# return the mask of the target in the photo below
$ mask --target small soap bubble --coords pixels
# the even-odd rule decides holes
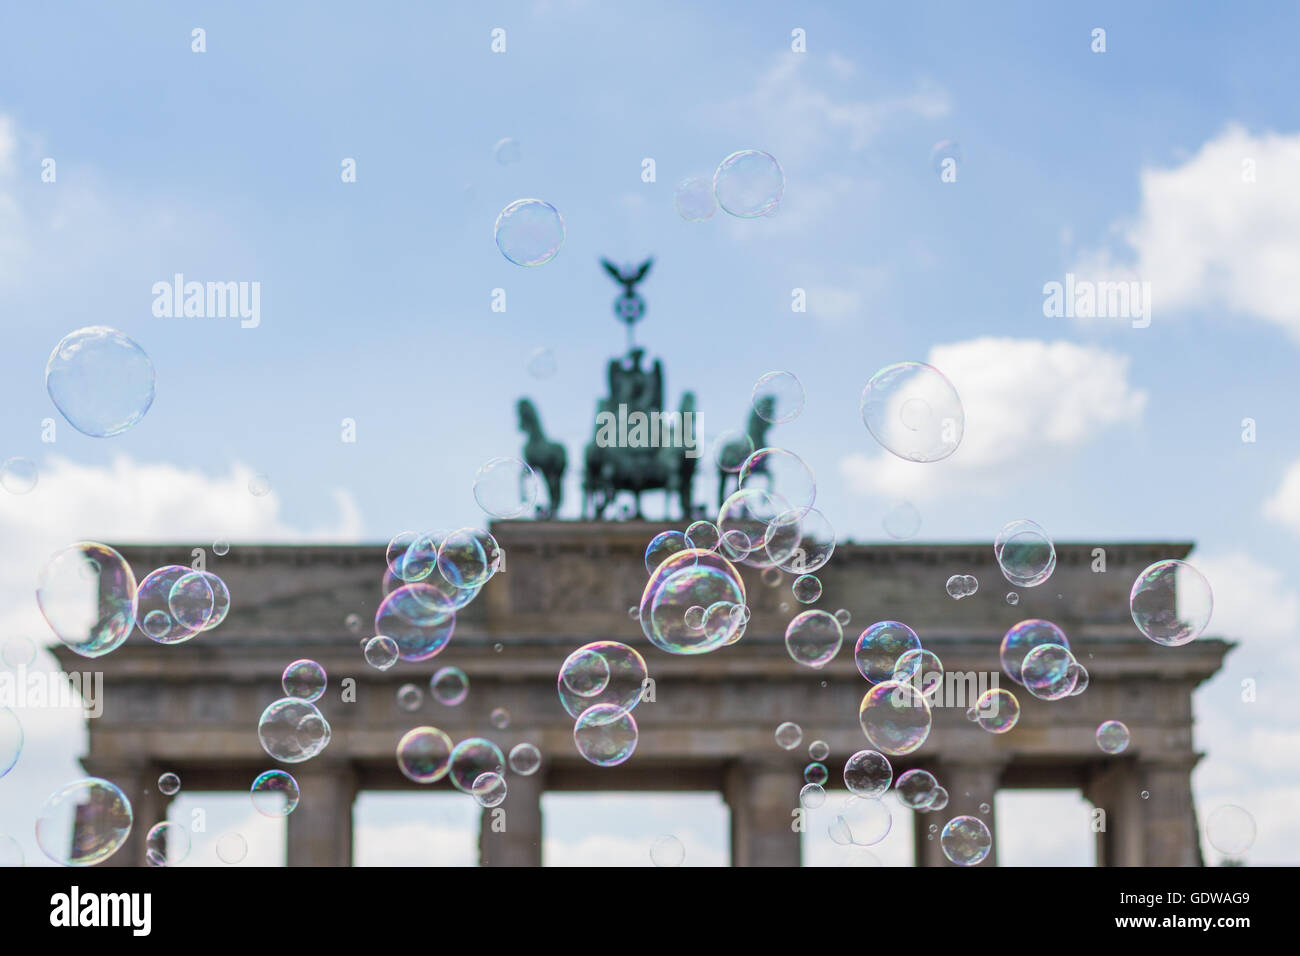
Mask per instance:
[[[222,835],[219,839],[216,846],[216,854],[219,860],[228,865],[236,865],[240,863],[246,858],[248,850],[247,841],[243,835],[237,832],[231,831]]]
[[[679,181],[674,194],[674,207],[680,217],[687,222],[702,222],[712,217],[716,211],[717,204],[712,181],[704,177],[689,177]]]
[[[799,795],[800,805],[807,809],[817,809],[825,803],[826,795],[824,787],[819,783],[808,782],[802,788]]]
[[[540,751],[533,743],[524,742],[515,746],[508,755],[508,763],[511,770],[516,773],[523,776],[529,776],[535,773],[539,769],[542,759]]]
[[[175,795],[181,789],[181,781],[178,775],[174,773],[168,772],[161,775],[158,780],[158,788],[161,793],[165,795]]]
[[[423,702],[423,693],[417,685],[408,683],[401,686],[396,693],[396,702],[398,707],[404,711],[411,712],[418,710]]]
[[[776,729],[775,738],[778,746],[786,750],[792,750],[800,744],[803,738],[803,733],[800,726],[792,722],[782,722]]]
[[[522,150],[518,141],[510,137],[506,137],[499,140],[494,146],[493,151],[494,158],[499,165],[511,165],[519,162],[522,158]]]
[[[386,636],[378,635],[368,639],[365,645],[363,654],[368,664],[378,670],[383,671],[390,669],[397,661],[399,657],[399,648],[395,641]]]
[[[490,715],[490,720],[494,727],[502,730],[508,728],[510,724],[511,716],[508,710],[503,707],[498,707],[493,710]]]
[[[662,835],[653,842],[650,849],[650,858],[655,867],[678,867],[683,864],[685,856],[685,849],[683,844],[675,835]]]

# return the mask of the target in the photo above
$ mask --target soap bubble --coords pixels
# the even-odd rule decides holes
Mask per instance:
[[[954,453],[961,442],[964,430],[964,411],[956,390],[939,370],[923,363],[905,362],[888,366],[874,374],[862,392],[860,407],[862,420],[876,440],[892,454],[909,461],[932,462],[942,460]]]
[[[414,684],[408,683],[400,686],[396,694],[396,704],[402,711],[412,712],[418,710],[423,702],[423,693],[419,687]]]
[[[783,570],[795,575],[809,574],[819,570],[828,563],[835,550],[836,536],[834,529],[821,511],[815,508],[786,510],[768,524],[763,543],[767,558]]]
[[[133,824],[133,813],[130,801],[119,787],[104,779],[91,777],[73,781],[55,791],[45,802],[38,815],[35,827],[37,843],[46,856],[58,864],[68,866],[87,866],[99,863],[113,855],[127,840]]]
[[[417,583],[396,588],[383,599],[376,612],[374,623],[375,634],[391,638],[398,648],[400,658],[407,662],[422,661],[434,657],[448,644],[454,630],[455,614],[451,601],[442,590],[429,584]]]
[[[1213,848],[1229,858],[1240,858],[1253,846],[1257,831],[1255,820],[1249,812],[1239,806],[1233,805],[1224,805],[1213,811],[1206,821],[1206,838]]]
[[[446,666],[435,672],[430,681],[430,688],[432,696],[441,704],[448,706],[457,706],[465,700],[469,691],[469,679],[463,670],[453,666]]]
[[[804,773],[804,779],[807,783],[820,785],[825,784],[829,777],[829,772],[823,763],[814,761],[805,766]]]
[[[1090,675],[1086,668],[1075,661],[1070,668],[1070,678],[1073,683],[1073,689],[1069,696],[1077,696],[1083,693],[1090,681]]]
[[[1020,714],[1020,706],[1018,700],[1012,692],[999,688],[994,688],[984,692],[974,706],[975,719],[984,730],[996,734],[1002,734],[1010,731],[1017,724]]]
[[[11,868],[22,867],[25,862],[24,852],[18,842],[8,835],[0,833],[0,868]]]
[[[389,637],[378,635],[368,639],[363,652],[365,659],[369,665],[381,671],[389,670],[397,661],[399,656],[397,644]]]
[[[920,810],[928,808],[936,796],[938,784],[933,774],[921,769],[912,769],[900,775],[895,785],[895,790],[900,803],[909,809]]]
[[[813,506],[816,496],[816,482],[812,470],[800,457],[785,449],[766,447],[757,450],[746,459],[738,474],[739,489],[746,491],[758,490],[784,501],[787,507],[779,509],[773,517],[781,519],[786,512],[793,511],[792,519],[801,519]],[[788,555],[772,555],[774,563],[781,564]],[[766,530],[763,535],[752,536],[753,543],[766,540]]]
[[[559,212],[549,203],[536,199],[519,199],[507,205],[498,216],[494,228],[495,241],[502,254],[512,263],[522,266],[537,266],[548,262],[558,254],[565,238],[565,226]]]
[[[639,653],[627,645],[610,641],[598,641],[583,646],[569,655],[562,664],[557,679],[557,688],[562,705],[571,717],[577,718],[594,705],[606,705],[620,711],[630,711],[639,704],[648,673],[645,662]]]
[[[949,596],[957,600],[976,593],[978,589],[978,580],[972,575],[953,575],[946,582],[946,590]]]
[[[314,757],[328,746],[331,735],[330,725],[312,702],[294,697],[286,697],[269,704],[259,719],[258,734],[263,749],[272,757],[286,763],[299,763]]]
[[[32,640],[22,635],[6,638],[0,646],[0,663],[9,668],[25,667],[31,665],[35,660],[37,649]]]
[[[175,795],[181,789],[181,781],[178,775],[168,771],[160,776],[157,783],[159,791],[163,794],[168,796]]]
[[[776,159],[767,153],[750,149],[732,153],[721,162],[713,176],[713,188],[719,206],[730,215],[741,218],[757,218],[769,214],[781,200],[785,184],[784,173]]]
[[[43,616],[58,638],[80,655],[92,658],[101,656],[114,650],[126,640],[135,624],[137,611],[137,584],[131,568],[119,553],[106,545],[82,541],[56,552],[43,567],[37,582],[37,601]]]
[[[101,325],[72,331],[56,345],[48,360],[45,372],[46,388],[55,406],[74,428],[91,437],[109,437],[124,432],[142,419],[153,403],[155,392],[155,369],[149,357],[137,343],[119,331]]]
[[[802,412],[805,402],[805,393],[802,385],[793,373],[786,371],[773,371],[765,374],[758,379],[752,390],[752,402],[755,413],[766,422],[773,424],[783,424],[793,421]]]
[[[887,791],[893,779],[893,772],[891,764],[885,756],[874,750],[861,750],[852,755],[846,762],[843,773],[843,777],[846,788],[853,794],[861,796],[878,797]]]
[[[424,784],[436,782],[448,774],[451,763],[453,744],[449,736],[437,727],[421,726],[408,731],[399,741],[396,750],[397,765],[402,774],[414,782]]]
[[[940,658],[931,651],[923,649],[913,649],[900,654],[890,679],[899,683],[908,683],[924,695],[930,696],[942,687],[944,671]]]
[[[583,712],[575,724],[574,733],[575,746],[582,757],[597,766],[609,767],[621,764],[631,757],[638,743],[638,730],[636,722],[629,711],[621,710],[612,704],[598,704]]]
[[[733,429],[724,432],[716,438],[712,447],[712,458],[719,469],[727,473],[737,473],[754,450],[753,440],[745,430]]]
[[[644,561],[647,572],[651,574],[669,557],[675,553],[689,549],[691,545],[684,533],[673,530],[658,533],[651,541],[646,549]]]
[[[922,521],[920,511],[909,501],[901,500],[892,504],[885,514],[882,519],[882,527],[889,536],[897,540],[904,540],[912,538],[919,532]]]
[[[783,749],[792,750],[802,742],[803,734],[800,726],[792,722],[782,722],[776,729],[775,734],[776,743]]]
[[[6,706],[0,705],[0,778],[5,777],[18,761],[24,744],[25,736],[21,723],[15,713]]]
[[[1040,585],[1050,577],[1056,567],[1056,555],[1053,543],[1041,526],[1027,518],[1007,523],[995,538],[994,551],[997,562],[1007,580],[1018,587],[1032,587]]]
[[[840,650],[843,637],[842,627],[832,614],[819,610],[807,610],[794,617],[787,627],[785,634],[786,649],[794,661],[807,667],[820,668],[831,661]]]
[[[494,158],[499,165],[508,165],[518,163],[522,157],[522,150],[518,141],[510,137],[506,137],[499,140],[494,146],[493,151]]]
[[[149,866],[158,867],[177,866],[188,857],[192,844],[189,828],[181,824],[167,821],[163,821],[151,827],[146,836],[146,861]]]
[[[1078,673],[1076,662],[1068,649],[1058,644],[1048,643],[1034,647],[1026,654],[1021,666],[1021,682],[1035,696],[1044,700],[1057,700],[1070,695],[1073,691]]]
[[[485,512],[493,517],[503,519],[517,518],[531,513],[535,506],[539,490],[539,483],[536,475],[530,466],[518,458],[501,457],[491,459],[480,467],[475,477],[473,489],[476,502]]]
[[[866,680],[875,684],[892,679],[899,657],[910,650],[919,650],[921,646],[920,639],[912,629],[903,623],[894,621],[882,621],[874,624],[864,630],[855,645],[854,656],[859,671]]]
[[[171,645],[185,642],[197,635],[213,613],[215,596],[207,580],[183,565],[168,565],[150,572],[140,583],[137,595],[137,614],[140,628],[146,636],[157,643]]]
[[[848,842],[858,846],[871,846],[880,843],[888,834],[892,826],[892,816],[887,806],[879,798],[867,796],[851,795],[840,807],[833,827],[838,827],[842,835],[848,837]]]
[[[866,737],[877,750],[889,755],[906,755],[922,747],[930,732],[932,718],[929,706],[924,697],[910,685],[887,681],[875,685],[865,694],[860,705],[859,720]]]
[[[1213,608],[1213,598],[1210,586],[1202,574],[1188,563],[1174,560],[1163,560],[1150,565],[1136,579],[1130,593],[1130,609],[1135,624],[1148,639],[1163,646],[1179,646],[1189,643],[1203,632],[1209,621]]]
[[[1006,602],[1008,605],[1015,606],[1019,604],[1019,595],[1013,591],[1006,594]]]
[[[490,715],[490,720],[494,727],[498,729],[506,729],[510,723],[510,713],[505,707],[498,707],[493,710]]]
[[[685,848],[681,841],[673,835],[664,835],[657,838],[652,844],[650,850],[650,858],[655,867],[678,867],[683,864],[685,856]]]
[[[230,545],[228,541],[219,539],[213,542],[212,549],[217,556],[224,556],[228,554],[230,550]]]
[[[743,606],[746,602],[745,587],[735,567],[720,554],[693,549],[686,549],[671,555],[658,566],[650,577],[640,601],[640,622],[644,634],[656,647],[674,654],[696,654],[710,652],[722,646],[733,633],[732,629],[711,632],[690,628],[686,622],[686,611],[692,607],[708,608],[720,602]]]
[[[680,181],[675,189],[674,206],[679,216],[684,220],[690,222],[699,222],[707,220],[713,216],[717,207],[713,184],[709,179],[701,177],[689,177]]]
[[[219,838],[215,850],[217,856],[220,861],[228,865],[236,865],[242,862],[247,856],[248,846],[246,838],[238,832],[230,831],[225,833]]]
[[[1027,654],[1035,648],[1047,644],[1055,644],[1069,650],[1069,642],[1064,632],[1052,622],[1040,619],[1029,619],[1018,623],[1007,631],[1000,647],[1000,660],[1004,672],[1016,682],[1022,684],[1022,666]]]
[[[829,756],[830,748],[828,744],[823,740],[814,740],[809,747],[809,757],[815,761],[823,761]]]
[[[935,786],[930,804],[925,808],[929,811],[938,811],[946,808],[950,799],[950,795],[946,788],[939,786]],[[931,825],[930,829],[932,832],[936,830],[937,826]]]
[[[1123,722],[1116,720],[1108,720],[1098,726],[1095,734],[1098,747],[1107,754],[1119,754],[1126,750],[1129,745],[1131,738],[1129,729]]]
[[[962,866],[971,866],[982,862],[989,854],[992,848],[992,835],[982,820],[972,816],[958,816],[949,821],[944,827],[940,839],[940,845],[945,856],[953,863]]]
[[[809,782],[800,789],[799,800],[800,806],[810,810],[820,808],[826,801],[826,792],[821,783]]]
[[[464,528],[451,532],[445,536],[438,550],[437,567],[443,579],[457,589],[470,589],[480,587],[499,569],[500,548],[494,537],[490,533],[473,528]]]
[[[712,552],[718,548],[720,541],[720,532],[715,524],[706,520],[700,520],[692,523],[685,532],[685,547]]]
[[[254,780],[250,790],[251,798],[254,808],[263,816],[275,818],[288,816],[298,806],[300,794],[298,782],[289,774],[280,770],[271,770],[261,774]]]
[[[36,465],[28,459],[20,457],[15,457],[5,460],[0,466],[0,486],[10,493],[16,495],[23,495],[29,493],[36,487],[38,480],[38,471]]]
[[[471,791],[476,801],[485,808],[493,808],[501,805],[506,799],[508,787],[505,778],[501,773],[493,771],[486,771],[478,776],[473,782]]]
[[[295,698],[310,702],[319,699],[323,694],[327,686],[327,676],[323,667],[316,662],[308,659],[299,659],[286,667],[282,676],[282,686],[286,697]]]
[[[505,770],[505,757],[494,743],[483,738],[474,737],[461,741],[452,750],[450,764],[450,780],[457,789],[474,796],[479,796],[477,786],[480,779],[485,773],[503,774]],[[491,786],[491,779],[484,781],[484,786]]]
[[[508,759],[509,766],[512,771],[523,776],[529,776],[537,772],[540,766],[542,758],[539,749],[532,743],[524,742],[517,745],[509,752]]]

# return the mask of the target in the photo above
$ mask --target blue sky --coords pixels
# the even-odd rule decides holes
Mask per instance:
[[[1265,699],[1246,715],[1230,706],[1239,677],[1300,673],[1296,656],[1300,427],[1291,413],[1300,334],[1293,254],[1300,250],[1300,70],[1290,45],[1300,14],[1293,5],[1140,4],[714,5],[554,3],[473,5],[231,4],[189,10],[158,4],[70,4],[10,11],[0,53],[0,454],[36,460],[43,481],[31,498],[0,503],[8,534],[54,529],[135,538],[387,538],[405,528],[479,523],[471,481],[484,460],[520,451],[513,402],[528,394],[575,463],[591,434],[606,361],[625,344],[599,256],[630,263],[655,254],[638,341],[665,362],[669,403],[694,390],[704,439],[745,422],[753,381],[774,368],[795,372],[808,393],[805,413],[770,438],[802,455],[818,474],[818,503],[843,537],[879,541],[883,512],[904,488],[923,514],[922,540],[989,540],[1008,519],[1032,516],[1059,539],[1195,539],[1220,603],[1212,630],[1237,636],[1259,629],[1205,703],[1206,747],[1254,733],[1296,755],[1296,717]],[[107,323],[136,338],[157,365],[158,399],[141,424],[110,441],[85,438],[61,421],[55,444],[41,443],[41,419],[56,415],[40,378],[51,348],[70,329]],[[964,447],[917,480],[876,445],[857,414],[860,390],[875,370],[900,360],[933,361],[952,377],[968,408]],[[786,197],[770,220],[683,222],[673,210],[673,184],[751,146],[773,153],[786,170]],[[1153,284],[1152,325],[1044,317],[1042,286],[1067,274],[1131,276]],[[261,282],[262,323],[153,317],[151,286],[179,272],[198,280]],[[562,211],[568,239],[552,263],[526,270],[504,260],[491,239],[494,216],[513,199],[537,196]],[[949,138],[963,146],[957,183],[938,182],[930,148]],[[1260,791],[1260,819],[1300,792],[1300,778],[1276,778]],[[536,347],[555,351],[558,374],[538,381],[524,367]],[[499,138],[518,139],[523,160],[503,167],[491,155]],[[273,495],[251,503],[242,488],[251,472],[269,476]],[[1300,829],[1274,833],[1281,858],[1300,857]],[[1251,770],[1241,763],[1203,786],[1217,795]],[[5,568],[26,582],[40,559],[11,556]],[[566,514],[575,514],[577,470],[570,464]],[[42,158],[57,160],[57,183],[40,182]],[[356,419],[357,443],[340,442],[341,419]],[[207,53],[190,52],[193,27],[206,29]],[[507,52],[490,52],[492,28],[507,30]],[[356,159],[357,183],[339,181],[343,159]],[[808,312],[791,312],[793,288],[807,290]],[[1106,53],[1089,50],[1094,27],[1106,29]],[[791,52],[792,29],[806,30],[807,53]],[[507,312],[491,312],[492,289],[506,289]],[[1244,417],[1257,420],[1258,441],[1240,440]],[[656,182],[640,179],[645,157],[656,160]],[[1257,164],[1257,180],[1242,182],[1241,161]]]

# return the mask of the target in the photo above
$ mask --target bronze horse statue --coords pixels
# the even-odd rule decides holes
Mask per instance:
[[[542,476],[548,495],[547,507],[538,507],[539,516],[550,518],[558,514],[562,501],[562,478],[567,466],[567,452],[561,443],[547,439],[540,422],[540,417],[533,403],[527,397],[518,400],[517,409],[519,429],[526,435],[527,440],[524,447],[524,460],[534,471]]]

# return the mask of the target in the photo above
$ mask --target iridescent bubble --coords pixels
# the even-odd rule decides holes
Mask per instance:
[[[323,694],[327,686],[327,676],[323,667],[318,663],[309,659],[299,659],[287,666],[282,675],[282,686],[286,697],[295,698],[310,702],[319,699]]]
[[[68,866],[87,866],[99,863],[113,855],[127,840],[133,824],[133,813],[130,801],[119,787],[104,779],[91,777],[73,781],[55,791],[45,802],[38,815],[35,826],[37,843],[44,854],[57,864]]]
[[[760,577],[764,584],[769,587],[775,587],[779,586],[782,580],[782,575],[780,569],[773,566],[764,569]]]
[[[1033,587],[1043,584],[1052,574],[1056,565],[1056,556],[1053,542],[1041,526],[1029,519],[1020,519],[1008,523],[999,531],[994,543],[994,551],[997,562],[1007,580],[1018,587]]]
[[[71,332],[56,345],[48,360],[45,372],[45,384],[52,401],[68,422],[79,431],[91,437],[109,437],[124,432],[142,419],[153,403],[155,392],[155,369],[148,356],[138,344],[118,330],[96,325]]]
[[[396,750],[397,765],[402,774],[414,782],[424,784],[436,782],[449,773],[454,748],[450,737],[440,729],[430,726],[420,726],[409,731],[399,740]]]
[[[735,474],[754,451],[753,440],[745,430],[734,429],[719,434],[712,447],[712,457],[717,467],[724,472]]]
[[[653,842],[650,849],[650,858],[655,867],[679,867],[684,863],[685,853],[684,844],[674,835],[662,835]]]
[[[16,714],[6,706],[0,705],[0,778],[6,776],[15,765],[21,754],[25,737],[22,726]]]
[[[526,364],[526,369],[532,377],[540,379],[548,379],[554,376],[557,370],[557,360],[552,349],[545,347],[539,347],[532,352]]]
[[[783,749],[792,750],[802,742],[803,734],[800,726],[792,722],[782,722],[776,729],[775,734],[776,743]]]
[[[946,458],[956,451],[964,432],[964,411],[956,390],[939,370],[923,363],[903,362],[882,369],[872,376],[862,394],[860,406],[862,420],[875,439],[892,454],[909,461],[932,462]]]
[[[419,709],[423,702],[423,693],[419,687],[414,684],[409,683],[401,686],[396,693],[396,704],[402,711],[413,712]]]
[[[220,861],[228,865],[236,865],[240,863],[247,857],[248,847],[246,838],[241,833],[230,831],[225,833],[219,838],[215,850],[217,856]]]
[[[954,140],[944,140],[935,144],[931,151],[930,157],[931,165],[941,182],[950,183],[957,181],[959,168],[964,164],[964,155],[960,145]]]
[[[845,764],[843,775],[845,786],[851,793],[859,796],[878,797],[887,791],[893,779],[893,772],[891,764],[883,754],[873,750],[861,750],[851,756]]]
[[[1207,840],[1213,848],[1225,856],[1235,859],[1242,857],[1254,844],[1257,832],[1256,822],[1249,812],[1237,805],[1225,805],[1219,807],[1210,814],[1205,825]]]
[[[391,638],[398,648],[400,658],[407,662],[422,661],[434,657],[446,647],[454,631],[455,613],[450,600],[444,592],[430,584],[418,583],[399,587],[386,596],[377,609],[374,624],[375,633]]]
[[[739,488],[743,490],[760,490],[774,494],[787,502],[787,507],[779,510],[774,517],[779,519],[785,512],[793,511],[796,518],[802,518],[812,507],[816,497],[816,482],[812,471],[800,457],[785,449],[766,447],[757,450],[746,459],[738,474]],[[763,536],[758,536],[756,540],[765,540],[766,529]]]
[[[435,672],[430,681],[430,690],[433,697],[438,703],[448,706],[457,706],[465,700],[469,691],[469,679],[463,670],[453,666],[446,666]]]
[[[937,811],[945,809],[949,803],[950,797],[949,793],[943,786],[935,786],[930,804],[925,808],[929,811]],[[934,825],[929,828],[933,831],[938,828]]]
[[[220,539],[213,542],[212,549],[217,556],[224,556],[228,554],[230,550],[230,542]]]
[[[940,658],[931,651],[923,649],[913,649],[903,653],[896,662],[891,680],[900,683],[908,683],[924,695],[929,696],[935,693],[943,684],[944,670]]]
[[[151,827],[146,836],[146,861],[148,865],[156,867],[177,866],[189,856],[192,844],[189,828],[176,822],[163,821]]]
[[[1121,753],[1128,748],[1131,738],[1129,729],[1123,722],[1116,720],[1108,720],[1098,726],[1095,734],[1098,747],[1104,752],[1112,755]]]
[[[510,769],[517,774],[524,776],[529,776],[537,772],[541,764],[542,757],[539,749],[532,743],[524,742],[516,745],[509,753],[508,760]]]
[[[685,534],[679,531],[669,530],[657,534],[651,541],[647,547],[644,561],[647,572],[652,574],[666,559],[674,554],[692,548]]]
[[[168,772],[161,775],[157,782],[158,788],[161,793],[168,796],[175,795],[181,789],[181,781],[178,775],[172,772]]]
[[[504,729],[508,728],[511,719],[509,711],[503,707],[498,707],[493,710],[490,715],[490,720],[494,727],[498,729]]]
[[[938,782],[932,774],[922,769],[911,769],[900,775],[895,785],[895,790],[900,803],[909,809],[920,810],[928,808],[937,795]]]
[[[674,206],[679,216],[684,220],[690,222],[699,222],[707,220],[713,216],[717,207],[713,184],[709,179],[702,177],[688,177],[678,182],[674,196]]]
[[[991,812],[991,806],[987,803],[981,803],[979,806],[979,812],[986,815]]]
[[[398,645],[390,637],[378,635],[368,639],[363,652],[365,659],[369,665],[381,671],[389,670],[397,661],[399,657]]]
[[[730,215],[741,218],[758,218],[766,215],[776,208],[782,197],[785,183],[784,173],[776,159],[766,152],[748,149],[732,153],[721,162],[713,176],[713,189],[719,206]]]
[[[1070,695],[1073,691],[1078,672],[1076,662],[1068,649],[1058,644],[1048,643],[1033,648],[1026,655],[1022,663],[1021,672],[1022,683],[1034,696],[1044,700],[1057,700]]]
[[[919,650],[921,646],[920,639],[912,629],[903,623],[894,621],[882,621],[871,625],[862,632],[856,643],[854,651],[855,662],[859,671],[865,679],[874,684],[891,680],[899,658],[909,650]]]
[[[451,532],[444,539],[438,551],[437,566],[444,580],[456,588],[463,589],[479,587],[486,582],[497,569],[499,558],[499,545],[489,533],[472,528],[465,528]]]
[[[830,748],[828,744],[823,740],[814,740],[809,747],[809,757],[814,761],[823,761],[829,756]]]
[[[785,633],[785,644],[788,653],[795,662],[811,668],[821,668],[831,661],[840,650],[844,631],[834,616],[824,611],[812,609],[798,614],[790,621]]]
[[[449,777],[454,787],[466,793],[477,796],[476,782],[486,773],[503,774],[505,770],[505,758],[499,748],[489,740],[475,737],[466,739],[456,744],[451,753]]]
[[[522,157],[522,150],[518,141],[510,137],[506,137],[499,140],[494,146],[493,151],[494,158],[499,165],[508,165],[518,163]]]
[[[859,720],[866,737],[876,749],[886,754],[899,755],[909,754],[920,748],[929,735],[932,719],[929,706],[923,695],[908,684],[887,681],[875,685],[865,694],[860,705]]]
[[[843,828],[842,832],[848,836],[851,843],[858,846],[871,846],[880,843],[888,834],[892,826],[892,816],[885,803],[876,797],[852,795],[841,805],[835,822]]]
[[[1006,632],[1000,648],[1001,665],[1005,673],[1016,682],[1023,684],[1021,672],[1026,655],[1036,647],[1046,644],[1057,644],[1069,650],[1069,642],[1064,632],[1052,622],[1040,619],[1029,619],[1018,623]]]
[[[220,580],[204,572],[191,571],[177,579],[167,595],[168,610],[174,620],[183,628],[194,631],[207,629],[216,611],[217,596],[212,583]],[[224,592],[226,604],[221,616],[229,607],[228,592]]]
[[[1191,642],[1203,632],[1209,621],[1213,608],[1213,595],[1209,584],[1199,571],[1187,563],[1174,560],[1163,560],[1150,565],[1136,579],[1130,593],[1130,611],[1135,624],[1147,639],[1164,646],[1180,646]]]
[[[199,629],[205,631],[210,631],[224,621],[230,610],[230,593],[224,581],[216,575],[206,571],[195,571],[192,575],[202,578],[212,596],[212,609]],[[182,615],[186,621],[197,618],[197,608],[202,606],[194,602],[202,602],[202,590],[186,576],[178,581],[169,599],[169,603],[173,616]],[[189,609],[185,610],[177,601],[177,587],[181,588],[190,604]]]
[[[565,225],[559,213],[551,204],[538,199],[519,199],[507,205],[498,216],[494,228],[495,241],[502,254],[512,263],[522,266],[537,266],[550,261],[558,254],[565,238]]]
[[[851,614],[847,609],[841,608],[835,612],[835,618],[843,627],[847,627],[851,622]]]
[[[1013,591],[1006,594],[1006,602],[1008,605],[1015,606],[1019,604],[1019,595]]]
[[[44,566],[38,578],[36,596],[42,614],[57,637],[81,656],[95,658],[113,651],[125,641],[135,625],[137,616],[137,585],[131,568],[119,553],[106,545],[82,541],[69,546],[55,553]]]
[[[620,710],[616,705],[598,704],[583,712],[575,724],[574,739],[579,754],[589,762],[602,767],[609,767],[621,764],[631,757],[638,743],[638,730],[636,722],[629,711]]]
[[[266,817],[276,818],[288,816],[298,806],[300,794],[299,786],[296,780],[288,773],[280,770],[272,770],[263,773],[256,777],[250,789],[252,803],[257,812]]]
[[[25,857],[21,847],[16,840],[6,834],[0,834],[0,868],[11,868],[22,867],[25,862]]]
[[[517,518],[532,513],[535,507],[539,490],[539,481],[532,468],[521,459],[509,457],[492,458],[480,467],[475,477],[473,489],[476,502],[488,515],[503,519]]]
[[[805,766],[804,773],[804,779],[806,783],[812,783],[820,785],[824,784],[829,778],[829,773],[825,765],[818,761],[814,761]]]
[[[420,535],[416,532],[410,530],[399,532],[389,542],[386,549],[386,561],[388,570],[405,582],[407,580],[404,559],[408,550]],[[429,570],[425,570],[426,576]]]
[[[962,866],[972,866],[980,863],[988,856],[992,848],[992,836],[986,824],[975,816],[958,816],[949,821],[944,827],[939,841],[944,854],[952,863]]]
[[[557,688],[562,705],[571,717],[577,718],[594,705],[605,705],[621,711],[631,711],[640,701],[648,674],[645,662],[639,653],[627,645],[610,641],[598,641],[584,646],[571,653],[562,664],[557,679]],[[603,660],[603,668],[596,662],[596,658]]]
[[[745,586],[733,564],[719,554],[693,549],[687,549],[671,555],[659,565],[649,579],[640,601],[640,622],[644,635],[657,647],[673,654],[697,654],[712,651],[723,645],[732,632],[712,633],[686,625],[686,611],[692,607],[708,608],[720,602],[743,606],[746,602]]]
[[[1090,681],[1090,673],[1080,664],[1076,662],[1071,665],[1071,671],[1070,678],[1073,682],[1074,687],[1069,696],[1078,696],[1083,693],[1086,689]]]
[[[818,571],[828,563],[835,550],[836,536],[834,529],[821,511],[815,508],[795,509],[785,511],[768,524],[764,537],[764,547],[768,560],[791,574],[799,575]]]
[[[684,547],[713,552],[720,545],[720,532],[716,525],[706,520],[700,520],[693,523],[686,529]]]
[[[771,424],[785,424],[797,418],[804,408],[805,400],[805,393],[802,385],[793,373],[786,371],[773,371],[765,374],[759,378],[752,390],[752,405],[759,418]]]
[[[914,537],[920,530],[922,519],[920,512],[910,501],[902,500],[893,503],[886,512],[882,519],[882,527],[889,536],[897,540],[905,540]]]
[[[206,623],[212,612],[214,597],[210,585],[187,566],[169,565],[154,570],[141,581],[137,594],[137,614],[142,632],[153,641],[168,645],[182,643],[195,637]],[[171,605],[173,593],[177,596],[176,606]],[[185,584],[178,590],[177,585],[184,580]]]
[[[0,466],[0,486],[10,493],[16,495],[24,495],[31,492],[37,486],[39,474],[36,465],[28,459],[21,457],[14,457],[4,461]]]
[[[817,809],[825,803],[826,793],[822,783],[814,782],[808,782],[800,789],[799,800],[800,806],[809,809]]]
[[[19,635],[6,638],[0,646],[0,663],[9,668],[17,668],[29,666],[34,662],[36,654],[36,645],[26,636]]]
[[[991,733],[998,734],[1008,733],[1017,724],[1020,714],[1020,704],[1012,692],[998,687],[984,691],[974,706],[975,718],[981,728]]]
[[[322,751],[329,742],[330,732],[328,723],[313,703],[296,697],[286,697],[269,704],[259,719],[258,734],[263,749],[272,757],[286,763],[299,763],[312,758]]]
[[[507,794],[507,783],[501,772],[487,771],[478,776],[473,782],[471,791],[476,801],[485,808],[493,808],[499,806],[505,801]]]

